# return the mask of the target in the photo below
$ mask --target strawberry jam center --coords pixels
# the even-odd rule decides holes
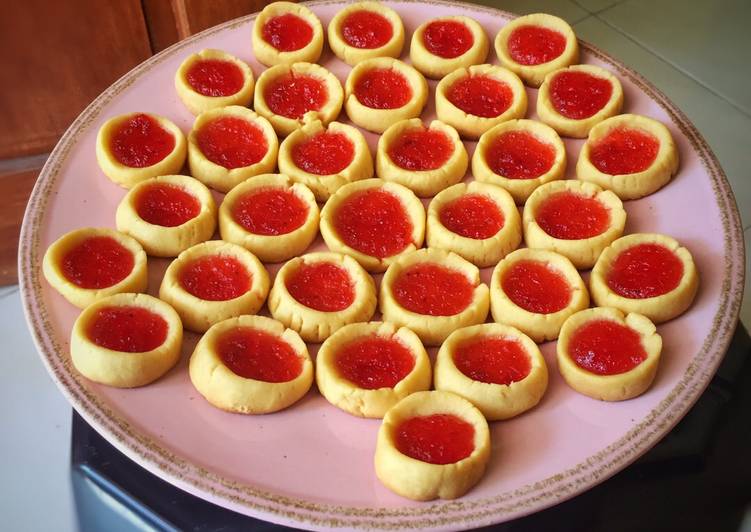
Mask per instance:
[[[357,79],[354,89],[354,93],[357,99],[362,105],[374,109],[395,109],[405,106],[412,97],[412,90],[404,75],[397,71],[389,69],[374,68],[365,72]]]
[[[517,63],[530,66],[546,63],[560,56],[566,48],[566,40],[563,34],[553,30],[539,26],[531,25],[523,25],[513,31],[509,37],[507,46],[510,57]]]
[[[421,128],[404,131],[401,135],[394,140],[388,148],[388,155],[393,162],[402,169],[413,171],[425,171],[438,169],[446,163],[454,151],[454,146],[450,138],[442,131]]]
[[[619,323],[603,319],[587,322],[575,331],[569,341],[568,349],[570,357],[580,367],[592,373],[599,375],[614,375],[624,373],[633,369],[646,359],[647,355],[641,342],[640,335],[632,329]]]
[[[215,347],[220,358],[227,368],[237,375],[244,378],[273,383],[288,382],[299,376],[302,371],[302,361],[294,349],[286,342],[278,337],[261,330],[254,329],[249,327],[239,327],[223,333],[217,340]]]
[[[464,23],[452,20],[438,20],[428,24],[424,31],[422,39],[425,47],[429,52],[440,57],[448,59],[459,57],[468,51],[474,43],[474,39],[472,33]]]
[[[354,158],[354,144],[345,134],[341,133],[322,132],[299,143],[292,148],[292,158],[295,165],[305,171],[317,175],[328,175],[340,172],[349,166]]]
[[[160,315],[145,308],[134,306],[122,306],[120,307],[106,307],[98,310],[93,317],[87,327],[87,336],[95,345],[108,349],[121,352],[140,353],[151,351],[162,345],[167,338],[168,324]]]
[[[66,279],[78,287],[86,289],[101,289],[115,285],[127,277],[134,268],[135,261],[132,252],[123,246],[112,237],[98,236],[87,238],[79,243],[67,252],[62,259],[60,266]]]
[[[319,110],[327,103],[328,93],[323,81],[315,77],[302,74],[289,73],[278,77],[269,83],[264,92],[265,101],[273,113],[292,119],[300,119],[306,112]]]
[[[601,234],[608,228],[610,221],[609,211],[598,199],[569,192],[559,192],[545,199],[538,208],[535,219],[539,226],[549,235],[558,239],[573,240],[590,238]]]
[[[507,110],[513,101],[513,93],[508,84],[484,75],[466,76],[454,83],[447,92],[447,99],[455,106],[468,114],[485,118],[493,118],[499,116]]]
[[[202,126],[197,133],[198,146],[205,157],[214,163],[228,169],[247,167],[260,161],[267,154],[268,146],[265,135],[259,126],[244,119],[232,116],[223,116],[210,121]]]
[[[341,25],[341,32],[343,40],[350,46],[360,49],[372,49],[379,48],[387,44],[391,39],[393,35],[393,29],[391,23],[382,14],[367,10],[357,10],[346,16]]]
[[[471,455],[474,450],[474,428],[471,424],[452,414],[435,414],[427,416],[412,417],[399,424],[395,429],[394,436],[395,446],[401,453],[414,459],[433,464],[443,465],[457,462]]]
[[[523,131],[508,131],[494,138],[487,147],[485,154],[487,164],[494,173],[509,179],[533,179],[541,176],[550,170],[555,160],[555,150],[552,145],[540,140],[533,134]]]
[[[351,277],[345,269],[335,264],[327,262],[317,262],[309,264],[302,264],[293,272],[289,276],[286,281],[286,287],[291,296],[300,303],[315,310],[326,312],[332,312],[341,311],[349,307],[355,301],[355,290]]]
[[[420,263],[407,268],[398,275],[393,284],[392,291],[395,299],[405,309],[420,314],[434,316],[446,316],[455,315],[467,308],[472,301],[474,291],[474,287],[466,276],[460,272],[437,264],[429,263]]]
[[[563,275],[542,262],[530,260],[523,260],[515,263],[506,271],[501,281],[502,289],[512,302],[518,306],[532,313],[545,314],[553,313],[562,310],[569,304],[572,294],[571,286]]]
[[[110,148],[117,161],[123,165],[134,168],[142,168],[154,165],[161,161],[173,151],[176,142],[173,134],[164,129],[154,117],[144,114],[137,114],[122,122],[116,129],[111,139]]]
[[[297,15],[289,13],[270,18],[264,25],[262,29],[262,36],[265,41],[278,50],[282,52],[288,52],[298,50],[310,43],[313,37],[313,29],[307,22]]]
[[[439,218],[442,225],[452,232],[467,238],[478,239],[484,239],[489,238],[496,234],[504,226],[504,216],[496,203],[486,196],[479,194],[467,194],[448,203],[439,211]]]
[[[609,80],[579,71],[567,71],[559,74],[554,77],[550,85],[550,96],[553,106],[560,115],[572,119],[584,119],[593,116],[605,106],[611,98],[613,90],[612,84]]]
[[[635,299],[642,299],[659,296],[668,293],[677,287],[682,279],[684,271],[683,264],[674,252],[662,245],[649,243],[634,245],[620,253],[611,266],[606,281],[611,290],[624,297]]]
[[[182,187],[170,184],[159,183],[148,186],[141,191],[135,201],[136,210],[140,218],[151,224],[166,227],[176,227],[196,217],[200,213],[201,205],[197,198],[188,192]]]
[[[409,349],[396,339],[376,336],[354,340],[340,349],[336,356],[335,364],[338,372],[342,377],[361,388],[371,390],[383,388],[392,388],[409,374],[415,366],[415,360]]]
[[[601,172],[611,175],[620,175],[641,172],[649,168],[656,159],[659,148],[659,140],[651,134],[641,130],[620,127],[610,131],[606,136],[595,143],[590,149],[590,162]]]
[[[243,73],[239,67],[231,61],[212,59],[201,59],[191,65],[186,74],[187,80],[193,90],[204,96],[215,97],[223,97],[235,94],[242,89],[245,81]]]
[[[506,385],[523,380],[531,372],[531,365],[529,356],[519,341],[510,338],[498,337],[481,337],[468,340],[458,346],[453,354],[453,360],[457,368],[466,376],[477,381],[493,384]]]
[[[236,298],[244,294],[251,288],[252,276],[245,266],[234,257],[219,255],[210,255],[195,259],[184,266],[179,273],[179,282],[184,289],[197,298],[209,301],[224,301]]]
[[[336,213],[334,223],[338,236],[347,246],[373,257],[384,258],[394,255],[404,250],[412,241],[413,226],[400,200],[394,195],[386,191],[374,188],[353,194],[343,201]]]
[[[290,190],[269,187],[256,189],[240,197],[235,203],[232,210],[233,219],[247,231],[256,235],[274,236],[290,233],[303,225],[307,219],[309,211],[308,206],[295,193]]]

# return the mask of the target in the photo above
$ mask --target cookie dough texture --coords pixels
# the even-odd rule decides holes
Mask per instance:
[[[459,68],[463,68],[484,63],[487,57],[489,49],[489,41],[481,25],[470,17],[458,15],[442,17],[426,21],[415,30],[411,39],[410,52],[410,59],[415,68],[431,79],[439,79]],[[457,22],[464,25],[470,32],[473,38],[473,44],[467,51],[455,58],[445,58],[434,54],[425,47],[424,40],[424,32],[431,23],[443,21]]]
[[[349,4],[338,12],[328,25],[328,41],[331,49],[337,57],[349,65],[354,66],[365,60],[380,57],[387,57],[398,58],[401,54],[404,43],[404,27],[401,19],[396,11],[379,2],[371,1],[363,1]],[[367,11],[379,14],[390,22],[393,33],[391,39],[382,46],[377,48],[357,48],[350,45],[343,39],[341,27],[347,16],[358,11]]]
[[[302,4],[282,1],[268,4],[257,16],[253,26],[251,40],[254,55],[258,61],[267,66],[271,67],[275,65],[285,64],[287,65],[299,62],[316,63],[320,57],[324,42],[324,36],[322,24],[316,15],[308,8]],[[294,14],[309,24],[313,31],[312,37],[309,43],[300,49],[291,51],[280,51],[263,38],[263,27],[269,20],[287,14]]]

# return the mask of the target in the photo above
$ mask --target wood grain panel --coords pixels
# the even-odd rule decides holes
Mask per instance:
[[[2,198],[2,215],[0,219],[0,286],[18,284],[17,267],[17,258],[20,227],[27,202],[38,175],[42,167],[36,167],[0,175],[0,198]]]
[[[173,0],[173,4],[180,2],[184,4],[188,27],[190,34],[194,34],[217,24],[251,13],[262,10],[264,6],[271,2],[263,0],[215,0],[211,1],[199,0]],[[250,46],[250,36],[248,36],[248,42]]]

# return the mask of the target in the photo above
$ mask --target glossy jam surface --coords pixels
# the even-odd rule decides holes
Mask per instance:
[[[303,225],[308,217],[309,207],[293,191],[281,188],[268,187],[254,190],[240,197],[235,203],[232,210],[233,219],[241,226],[251,233],[259,235],[272,236],[290,233]]]
[[[302,360],[291,346],[281,338],[264,331],[248,327],[239,327],[223,333],[216,341],[215,347],[221,360],[232,372],[241,377],[267,382],[276,383],[292,381],[302,373]]]
[[[245,79],[242,71],[236,64],[230,61],[214,59],[201,59],[194,62],[186,72],[186,78],[190,86],[201,95],[212,97],[223,97],[233,95],[242,89]]]
[[[85,239],[70,249],[61,260],[60,267],[66,279],[78,287],[86,289],[101,289],[115,285],[127,277],[133,269],[135,262],[132,252],[123,246],[113,238],[104,236],[96,236]]]
[[[456,107],[471,115],[487,118],[493,118],[499,116],[507,110],[513,101],[513,92],[508,84],[490,77],[481,75],[471,75],[460,79],[449,88],[446,94],[448,100]]]
[[[356,340],[342,347],[336,355],[335,363],[338,373],[344,378],[361,388],[371,390],[383,388],[392,388],[409,374],[414,367],[415,361],[411,351],[397,339],[378,336],[372,336]]]
[[[567,118],[578,120],[591,117],[603,108],[611,98],[613,90],[612,83],[608,80],[582,71],[567,71],[554,76],[550,85],[550,99],[557,112]]]
[[[624,373],[633,369],[648,357],[642,344],[640,335],[632,329],[624,325],[610,320],[601,319],[587,322],[575,331],[569,341],[568,347],[569,355],[578,366],[597,375],[614,375]]]
[[[233,299],[242,295],[251,288],[252,276],[245,266],[234,257],[221,255],[208,255],[194,260],[185,265],[178,274],[180,284],[188,292],[198,298],[209,301],[223,301]]]
[[[352,194],[342,202],[335,214],[334,225],[339,238],[349,247],[373,257],[384,258],[394,255],[404,250],[412,241],[413,226],[400,200],[393,194],[384,190],[373,188]]]
[[[509,36],[507,46],[510,57],[518,64],[530,66],[546,63],[560,56],[566,48],[566,39],[560,32],[539,26],[531,25],[523,25],[513,31]]]
[[[405,309],[420,314],[434,316],[446,316],[455,315],[463,311],[472,302],[474,287],[467,277],[459,271],[436,264],[430,263],[420,263],[408,267],[400,273],[393,282],[392,291],[395,300]]]
[[[402,454],[427,463],[443,465],[457,462],[471,455],[474,450],[474,439],[475,431],[473,426],[456,415],[450,414],[432,414],[434,415],[413,417],[402,422],[394,429],[394,440],[396,447]]]
[[[264,98],[270,110],[276,114],[293,119],[300,119],[307,112],[320,110],[326,103],[328,99],[328,93],[324,82],[315,77],[302,74],[288,73],[277,78],[270,82],[264,92]]]
[[[355,289],[354,284],[348,272],[342,267],[336,264],[328,262],[314,262],[316,263],[303,264],[289,275],[286,281],[286,287],[291,296],[300,303],[315,310],[326,312],[332,312],[341,311],[349,307],[355,301]]]
[[[541,176],[549,171],[555,162],[555,149],[552,145],[540,140],[534,135],[525,131],[509,131],[499,135],[488,144],[485,154],[487,164],[494,173],[509,179],[533,179]]]
[[[327,132],[321,132],[293,146],[291,153],[293,161],[298,168],[315,175],[327,175],[339,173],[350,165],[354,158],[355,150],[353,142],[343,133]]]
[[[453,355],[453,360],[457,368],[465,375],[473,380],[492,384],[507,385],[522,380],[529,375],[531,368],[530,358],[525,349],[517,339],[498,336],[496,337],[482,337],[469,339],[458,346]]]
[[[244,119],[232,116],[224,116],[212,120],[204,124],[197,133],[197,143],[204,156],[212,162],[225,168],[230,169],[250,166],[261,161],[268,151],[268,144],[262,130],[259,126]]]
[[[440,57],[448,59],[459,57],[468,51],[474,45],[474,38],[471,31],[464,23],[453,20],[438,20],[428,24],[423,33],[423,43],[426,49],[431,53]]]
[[[452,141],[443,131],[423,128],[404,131],[389,145],[387,150],[389,158],[399,167],[410,171],[425,171],[438,169],[445,164],[454,152],[454,146]]]
[[[405,106],[413,96],[412,90],[405,76],[396,70],[380,68],[374,68],[363,73],[355,82],[354,93],[357,99],[362,105],[374,109],[395,109]]]
[[[670,292],[679,285],[684,273],[683,263],[673,251],[660,244],[645,243],[633,246],[621,252],[612,264],[606,278],[607,285],[617,294],[632,299],[642,299],[659,296]]]
[[[487,196],[480,194],[467,194],[455,199],[443,206],[439,212],[439,218],[442,225],[452,232],[467,238],[478,239],[485,239],[494,236],[504,225],[504,216],[497,204]]]
[[[143,168],[157,164],[171,153],[175,146],[176,142],[173,134],[166,130],[151,116],[144,114],[137,114],[121,123],[114,131],[110,143],[110,148],[115,159],[122,165],[134,168]]]
[[[162,345],[167,338],[168,324],[162,316],[145,308],[137,306],[118,306],[99,309],[92,318],[87,327],[87,336],[95,345],[108,349],[121,352],[140,353],[151,351]]]
[[[518,306],[532,313],[547,314],[559,311],[566,307],[571,300],[572,290],[566,278],[560,273],[542,262],[530,260],[523,260],[515,263],[505,272],[501,281],[502,288],[506,295]]]
[[[135,200],[135,208],[140,218],[151,224],[166,227],[176,227],[198,216],[201,210],[201,204],[197,198],[180,186],[163,183],[158,183],[146,187],[140,192]]]
[[[307,22],[297,15],[291,13],[288,13],[268,19],[262,29],[262,38],[269,44],[281,52],[288,52],[298,50],[304,47],[310,43],[313,37],[313,28]]]
[[[360,49],[372,49],[379,48],[387,44],[393,36],[393,29],[391,24],[387,18],[380,14],[369,10],[356,10],[347,15],[341,23],[341,34],[344,41],[350,46]]]
[[[656,159],[660,144],[658,139],[651,134],[641,130],[621,127],[611,131],[603,138],[593,144],[590,150],[590,162],[601,172],[611,175],[617,175],[641,172],[649,168]]]
[[[568,240],[584,239],[593,237],[603,233],[609,227],[610,221],[609,211],[602,202],[595,198],[585,196],[571,192],[565,191],[556,193],[542,201],[535,215],[535,219],[541,229],[554,238]]]

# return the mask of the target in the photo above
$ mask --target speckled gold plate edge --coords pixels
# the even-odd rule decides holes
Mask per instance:
[[[547,479],[490,498],[435,502],[407,508],[360,508],[318,504],[261,490],[229,480],[196,466],[162,447],[160,443],[140,434],[124,419],[85,386],[82,378],[73,369],[67,352],[54,337],[48,310],[41,296],[41,232],[48,203],[70,150],[110,101],[155,66],[194,42],[224,30],[246,24],[257,16],[253,14],[204,31],[172,46],[133,69],[106,90],[84,110],[65,133],[45,164],[28,203],[19,241],[20,287],[24,310],[35,344],[48,371],[64,395],[84,418],[122,452],[141,465],[176,485],[229,508],[280,523],[324,529],[348,528],[369,529],[461,529],[504,521],[542,509],[574,496],[620,471],[649,449],[681,419],[701,394],[714,374],[730,342],[737,323],[743,292],[745,268],[744,240],[738,210],[729,184],[716,158],[701,135],[684,114],[662,93],[641,76],[592,45],[581,43],[584,49],[629,79],[667,112],[675,126],[686,136],[710,177],[715,199],[720,209],[725,253],[720,305],[700,350],[693,358],[686,372],[664,400],[622,438],[581,463]],[[512,19],[514,15],[497,9],[460,2],[401,0],[401,2],[449,6],[458,5],[467,10]],[[322,0],[307,5],[345,4],[338,0]]]

